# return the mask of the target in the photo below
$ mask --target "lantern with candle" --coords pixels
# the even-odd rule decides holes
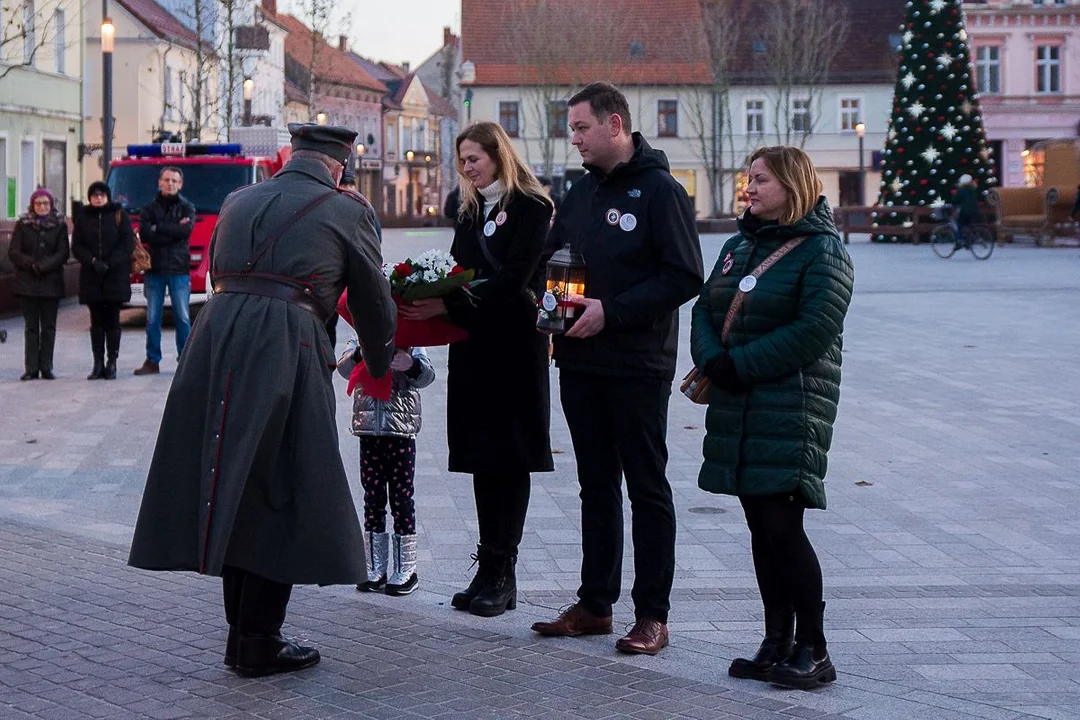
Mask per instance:
[[[586,268],[583,256],[568,245],[554,253],[548,263],[545,290],[539,302],[537,328],[546,333],[562,333],[570,329],[581,312],[582,306],[572,301],[570,296],[585,296]]]

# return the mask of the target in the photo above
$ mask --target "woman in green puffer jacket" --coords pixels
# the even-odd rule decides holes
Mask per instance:
[[[738,496],[751,532],[753,563],[765,611],[765,638],[753,659],[736,658],[728,674],[804,689],[835,680],[836,672],[828,656],[823,628],[822,582],[819,561],[802,526],[805,508],[826,508],[824,479],[839,395],[843,323],[853,288],[853,268],[835,225],[818,176],[808,156],[797,147],[778,146],[759,149],[750,158],[747,211],[739,220],[739,233],[726,243],[692,313],[691,347],[693,360],[711,381],[699,485],[706,491]],[[803,238],[753,283],[749,277],[763,262],[794,238]],[[741,286],[744,297],[724,336],[725,319]]]

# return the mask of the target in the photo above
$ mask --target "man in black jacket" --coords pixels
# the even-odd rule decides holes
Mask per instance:
[[[667,413],[677,354],[679,307],[699,293],[704,272],[692,205],[683,187],[671,176],[665,155],[633,131],[626,97],[609,83],[592,83],[568,100],[572,143],[579,151],[588,174],[572,186],[564,199],[549,241],[552,250],[568,243],[583,255],[587,267],[586,294],[578,300],[585,308],[569,332],[554,339],[554,358],[560,370],[561,400],[574,445],[582,506],[582,566],[578,602],[552,622],[532,625],[542,635],[565,636],[611,633],[612,607],[619,597],[623,547],[621,477],[624,473],[631,506],[635,565],[634,600],[636,624],[615,646],[620,652],[656,654],[668,643],[667,620],[675,563],[675,517],[671,488],[666,476]]]
[[[135,370],[135,375],[157,374],[162,356],[161,347],[162,318],[166,288],[170,296],[176,334],[176,344],[178,357],[182,352],[190,331],[189,301],[190,293],[190,259],[189,240],[195,221],[196,211],[193,205],[179,194],[183,184],[183,174],[179,168],[170,166],[162,169],[159,175],[159,193],[153,200],[141,209],[139,219],[140,240],[149,247],[152,268],[144,274],[144,289],[147,301],[146,341],[146,358],[142,366]]]

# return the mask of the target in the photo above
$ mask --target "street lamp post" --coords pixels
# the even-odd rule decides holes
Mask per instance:
[[[854,127],[858,138],[859,185],[858,192],[858,203],[861,207],[865,205],[865,181],[864,148],[865,124],[860,122]]]
[[[112,113],[112,67],[115,33],[115,28],[108,14],[108,0],[103,0],[103,18],[101,26],[102,57],[103,65],[103,117],[102,121],[103,139],[103,176],[107,176],[112,153],[113,118]]]
[[[243,126],[250,126],[252,121],[252,99],[254,82],[252,78],[246,77],[243,81],[243,99],[244,103],[243,118]]]

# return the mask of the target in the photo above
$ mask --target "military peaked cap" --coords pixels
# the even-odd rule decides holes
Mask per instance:
[[[327,155],[343,164],[348,162],[357,133],[344,127],[320,125],[312,123],[290,123],[288,127],[291,137],[291,145],[293,150],[313,150]]]

